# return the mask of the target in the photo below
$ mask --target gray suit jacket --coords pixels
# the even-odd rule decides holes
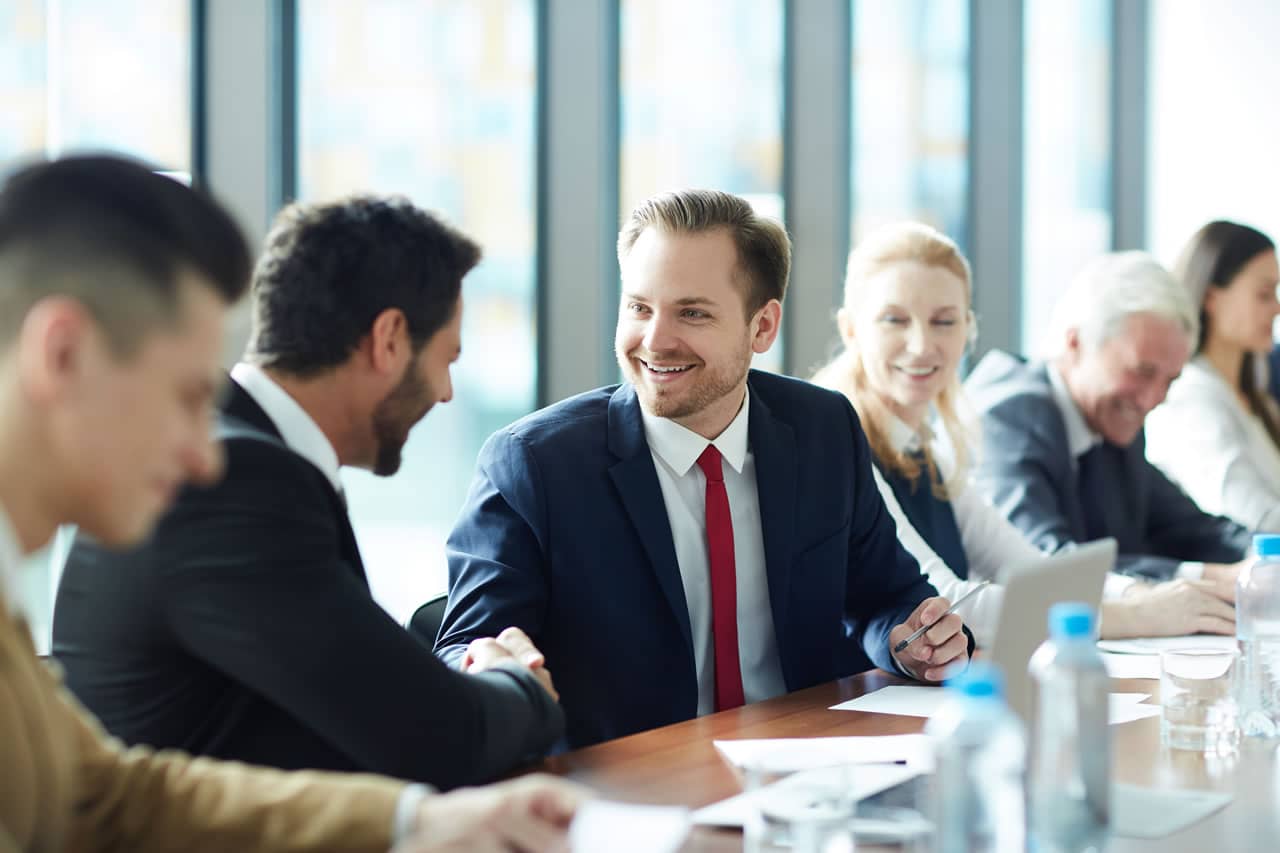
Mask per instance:
[[[1104,443],[1100,451],[1106,463],[1100,470],[1100,482],[1081,484],[1069,450],[1065,423],[1054,400],[1045,363],[1029,363],[1001,351],[991,351],[972,372],[965,386],[982,418],[983,446],[975,474],[976,481],[998,507],[1036,546],[1053,553],[1073,544],[1109,536],[1118,539],[1117,572],[1160,580],[1171,578],[1182,561],[1233,562],[1242,558],[1249,547],[1249,531],[1225,518],[1206,514],[1145,458],[1145,439],[1141,433],[1127,448]]]

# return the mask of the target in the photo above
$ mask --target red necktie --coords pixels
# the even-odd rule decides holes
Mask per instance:
[[[736,604],[736,576],[733,529],[720,452],[712,445],[708,445],[697,461],[706,477],[705,515],[710,573],[715,664],[715,707],[717,711],[737,707],[745,704],[739,658]]]

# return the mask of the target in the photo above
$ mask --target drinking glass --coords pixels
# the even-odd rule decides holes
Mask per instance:
[[[855,847],[850,825],[856,805],[853,784],[854,765],[844,764],[794,771],[759,763],[743,766],[745,792],[749,795],[749,813],[744,826],[744,850],[748,853],[762,853],[785,850],[791,853],[852,853]]]
[[[1239,747],[1239,732],[1234,687],[1239,658],[1239,651],[1232,649],[1190,648],[1163,652],[1161,656],[1161,741],[1169,747],[1217,754],[1232,753]]]

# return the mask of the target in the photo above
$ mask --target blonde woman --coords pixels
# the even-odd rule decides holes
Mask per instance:
[[[969,264],[954,242],[932,228],[918,223],[899,223],[878,230],[855,249],[848,261],[844,303],[837,316],[843,350],[814,376],[813,382],[845,393],[857,410],[875,458],[875,479],[905,548],[914,555],[940,594],[955,601],[983,579],[996,577],[1003,566],[1042,555],[968,483],[973,444],[962,415],[963,401],[958,369],[967,346],[976,336],[976,321],[971,308],[971,274]],[[1186,582],[1149,585],[1111,574],[1102,611],[1102,633],[1110,637],[1181,633],[1180,625],[1163,617],[1165,608],[1205,594]],[[965,620],[980,645],[990,645],[1004,589],[994,583],[966,603]]]

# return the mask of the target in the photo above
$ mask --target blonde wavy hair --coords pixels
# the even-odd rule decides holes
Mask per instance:
[[[901,222],[878,228],[850,253],[846,271],[843,310],[850,319],[856,314],[860,286],[874,275],[895,264],[912,262],[946,270],[959,278],[963,285],[966,306],[972,303],[972,277],[970,265],[954,241],[933,228],[917,222]],[[894,448],[887,429],[890,412],[868,386],[865,369],[856,348],[846,345],[830,362],[816,371],[811,381],[844,394],[850,400],[858,414],[874,455],[886,469],[901,473],[914,483],[921,475],[922,467],[916,460]],[[922,435],[925,464],[932,492],[941,499],[955,497],[964,487],[972,461],[968,432],[961,417],[961,409],[965,407],[958,371],[935,399],[934,406],[954,455],[954,469],[945,485],[938,471],[931,446],[932,431],[926,426]],[[976,319],[970,309],[966,314],[967,335],[970,342],[976,337]]]

